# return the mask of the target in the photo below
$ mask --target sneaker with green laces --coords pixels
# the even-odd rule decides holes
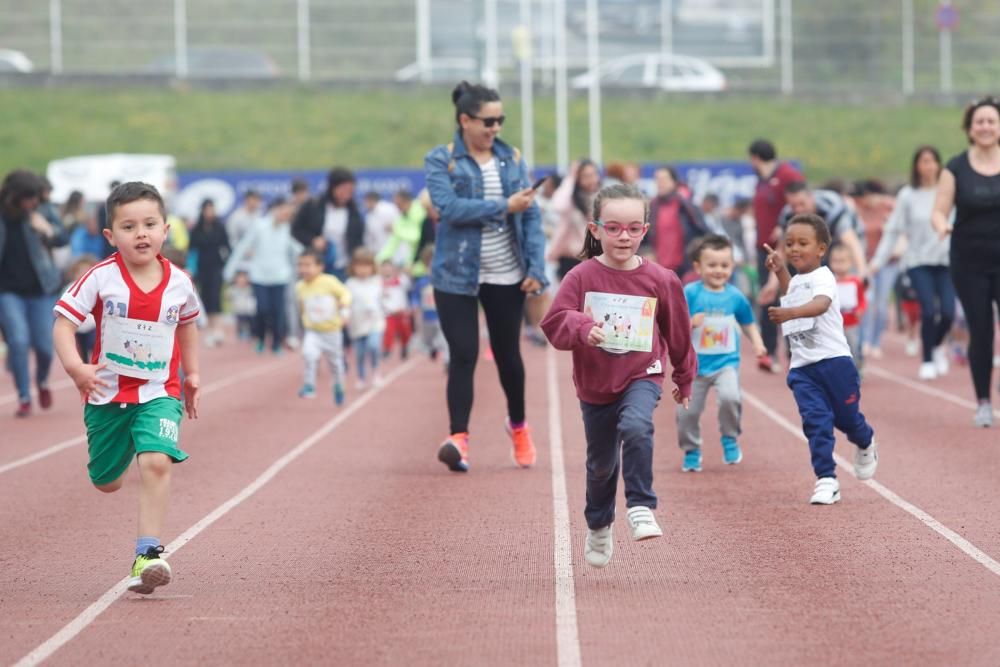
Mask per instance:
[[[151,547],[143,554],[136,556],[131,573],[131,578],[128,585],[128,590],[137,593],[147,595],[152,593],[156,587],[165,585],[170,583],[172,575],[169,564],[160,555],[164,550],[163,546]]]

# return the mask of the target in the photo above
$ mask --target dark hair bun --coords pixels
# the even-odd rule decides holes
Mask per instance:
[[[467,81],[463,80],[456,86],[452,93],[452,99],[453,105],[457,106],[462,96],[470,89],[471,85]]]

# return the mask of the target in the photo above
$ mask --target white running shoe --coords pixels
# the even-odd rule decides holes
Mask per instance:
[[[628,509],[627,516],[631,528],[633,540],[639,541],[662,536],[663,532],[658,525],[651,509],[644,506],[636,506]]]
[[[932,380],[937,378],[938,374],[936,364],[933,362],[922,362],[918,371],[918,378],[921,380]]]
[[[840,501],[840,487],[837,478],[825,477],[817,480],[814,488],[814,492],[810,500],[810,504],[830,505]]]
[[[878,462],[878,456],[877,443],[873,437],[869,446],[865,449],[855,446],[856,448],[853,462],[854,470],[857,479],[864,481],[870,479],[874,476]]]
[[[591,566],[597,568],[603,568],[610,562],[613,552],[613,534],[612,529],[613,523],[607,526],[596,530],[588,530],[584,552],[585,561]]]
[[[913,357],[919,353],[920,345],[919,341],[915,340],[906,340],[904,351],[906,356]]]
[[[974,425],[977,427],[988,428],[993,426],[993,412],[991,403],[987,402],[982,402],[978,404],[976,412],[974,416]]]
[[[950,366],[947,349],[943,345],[934,349],[932,353],[933,362],[938,376],[945,376],[949,371]]]

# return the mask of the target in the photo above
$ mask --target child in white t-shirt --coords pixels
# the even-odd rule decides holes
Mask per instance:
[[[829,505],[840,501],[840,490],[833,453],[835,441],[834,428],[842,431],[855,446],[854,471],[858,479],[865,480],[873,476],[877,466],[877,447],[872,429],[860,411],[860,379],[845,335],[835,275],[821,262],[831,242],[829,229],[823,219],[813,214],[801,214],[793,217],[787,226],[784,243],[785,257],[798,273],[790,276],[785,260],[767,245],[766,267],[775,274],[780,284],[781,306],[768,308],[769,320],[781,326],[792,353],[788,381],[798,407],[812,456],[812,463],[817,480],[810,503]]]
[[[349,276],[346,282],[351,298],[348,332],[355,350],[357,371],[357,386],[359,390],[366,388],[367,374],[366,364],[371,368],[373,384],[381,384],[378,368],[382,352],[383,337],[386,326],[386,318],[383,303],[383,279],[376,271],[374,254],[364,246],[354,250],[348,270]]]

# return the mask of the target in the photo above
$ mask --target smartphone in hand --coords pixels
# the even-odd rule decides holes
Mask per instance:
[[[548,174],[536,180],[534,184],[531,187],[532,190],[537,190],[545,183],[548,178]]]

